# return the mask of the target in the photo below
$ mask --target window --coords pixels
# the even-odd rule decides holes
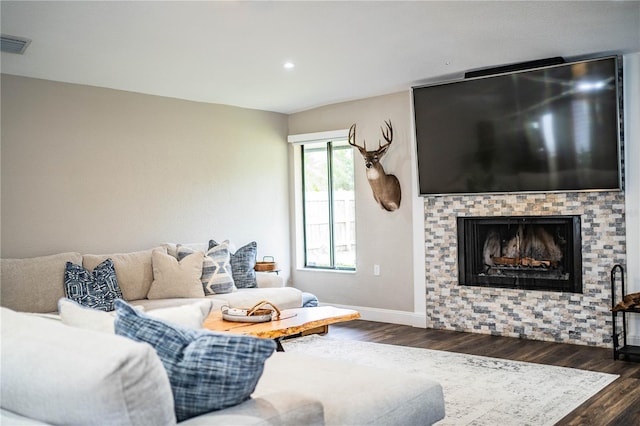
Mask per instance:
[[[304,234],[304,266],[310,268],[346,270],[355,270],[356,258],[355,221],[354,164],[353,150],[346,140],[334,140],[310,143],[304,143],[301,148],[303,230]]]

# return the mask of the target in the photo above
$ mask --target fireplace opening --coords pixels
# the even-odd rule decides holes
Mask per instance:
[[[457,217],[458,239],[458,276],[460,285],[582,293],[582,266],[580,220],[580,216],[518,216],[514,217]]]

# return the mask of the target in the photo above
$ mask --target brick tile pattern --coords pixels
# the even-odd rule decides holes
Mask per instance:
[[[616,263],[625,264],[626,256],[625,223],[625,200],[622,192],[575,192],[569,193],[444,196],[424,197],[426,271],[425,269],[427,327],[434,328],[603,347],[610,347],[612,343],[610,269]],[[581,215],[583,262],[583,294],[464,286],[458,284],[456,217],[461,216],[518,216],[523,215]]]

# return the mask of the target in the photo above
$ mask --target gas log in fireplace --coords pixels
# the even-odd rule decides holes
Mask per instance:
[[[580,216],[515,216],[511,217],[457,217],[458,243],[458,276],[460,285],[582,293],[582,266],[580,220]]]

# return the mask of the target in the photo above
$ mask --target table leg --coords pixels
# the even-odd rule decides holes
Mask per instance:
[[[276,351],[279,352],[284,352],[284,349],[281,343],[282,337],[278,337],[280,338],[275,338],[274,341],[275,341],[277,346],[276,347]]]

